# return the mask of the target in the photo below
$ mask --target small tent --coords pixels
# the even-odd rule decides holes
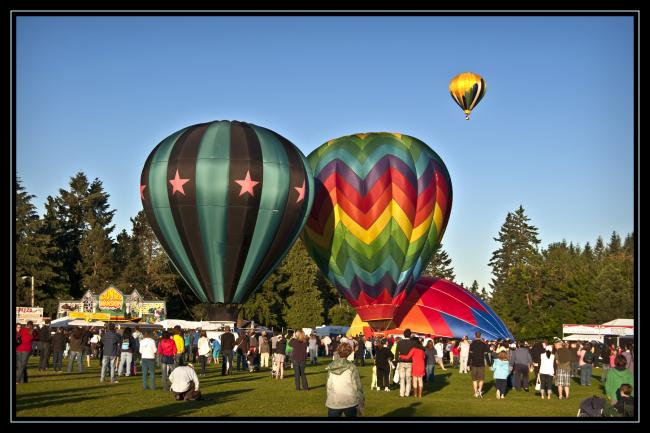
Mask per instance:
[[[357,314],[354,319],[345,335],[348,337],[355,337],[361,333],[363,333],[365,337],[369,337],[373,335],[372,329],[368,323],[361,320],[360,316]]]

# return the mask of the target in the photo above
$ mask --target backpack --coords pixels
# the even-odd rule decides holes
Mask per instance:
[[[605,399],[595,396],[584,399],[581,403],[577,416],[578,417],[602,417],[605,406]]]
[[[594,354],[590,351],[586,351],[583,357],[583,361],[588,364],[591,364],[593,360]]]

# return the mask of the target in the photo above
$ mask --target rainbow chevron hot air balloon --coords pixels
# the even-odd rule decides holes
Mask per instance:
[[[241,304],[256,291],[285,256],[304,226],[313,200],[313,179],[306,159],[297,147],[280,135],[268,129],[244,122],[215,121],[186,127],[164,139],[149,155],[142,170],[140,190],[142,203],[148,220],[155,234],[174,265],[195,294],[204,303],[208,303],[210,319],[234,320]]]
[[[452,189],[449,174],[441,158],[423,142],[407,135],[388,133],[367,133],[342,137],[325,143],[307,157],[314,174],[314,204],[303,232],[303,241],[313,259],[338,289],[356,309],[363,321],[368,321],[376,330],[389,326],[395,310],[428,262],[436,246],[440,243],[451,211]]]

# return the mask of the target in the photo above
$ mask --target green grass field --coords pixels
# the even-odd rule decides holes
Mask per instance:
[[[29,383],[16,385],[16,417],[24,417],[216,417],[326,417],[326,360],[322,357],[318,366],[307,366],[307,376],[311,390],[296,392],[292,370],[286,371],[284,380],[278,381],[271,378],[269,370],[252,373],[238,372],[223,378],[213,364],[209,368],[206,376],[200,378],[200,390],[210,401],[176,402],[170,392],[143,390],[141,376],[121,377],[118,384],[99,383],[99,361],[92,359],[90,368],[81,373],[69,373],[38,372],[36,358],[31,356],[29,364]],[[601,369],[595,369],[591,387],[582,387],[575,378],[569,400],[559,400],[555,395],[549,402],[535,395],[532,382],[529,393],[510,391],[504,400],[497,400],[491,372],[487,371],[483,399],[474,399],[470,375],[459,374],[457,369],[436,370],[435,381],[430,387],[425,386],[423,399],[400,398],[398,386],[393,385],[392,391],[370,391],[371,361],[367,361],[365,367],[359,368],[365,388],[367,417],[575,417],[581,400],[592,395],[604,395],[599,379]],[[160,387],[161,375],[157,370],[156,386]]]

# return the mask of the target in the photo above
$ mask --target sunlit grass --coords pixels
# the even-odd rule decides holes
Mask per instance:
[[[156,391],[142,390],[142,376],[121,377],[118,384],[99,383],[99,361],[93,360],[90,368],[81,373],[69,373],[38,372],[36,360],[33,356],[30,360],[29,383],[17,385],[16,405],[17,417],[171,417],[186,416],[209,417],[322,417],[327,415],[326,401],[326,360],[322,357],[318,366],[306,366],[310,391],[296,391],[292,370],[286,371],[284,381],[273,380],[268,370],[252,373],[240,372],[223,378],[213,364],[209,368],[206,376],[200,378],[200,389],[209,401],[176,402],[171,394],[160,389],[161,374],[157,369]],[[413,397],[401,398],[395,384],[390,392],[370,390],[371,360],[360,371],[366,397],[366,417],[563,417],[575,417],[581,400],[590,396],[604,394],[599,378],[601,370],[595,369],[591,387],[581,387],[578,382],[572,383],[570,400],[542,400],[535,394],[531,376],[530,393],[510,391],[504,400],[495,399],[495,387],[488,370],[483,399],[474,399],[470,375],[458,373],[457,369],[437,370],[434,384],[426,386],[422,400]]]

